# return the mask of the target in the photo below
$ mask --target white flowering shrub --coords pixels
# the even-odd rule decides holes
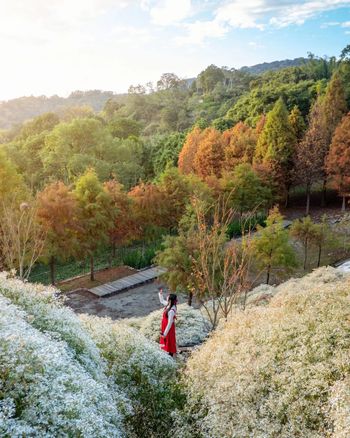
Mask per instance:
[[[67,343],[57,339],[49,333],[44,333],[33,327],[30,323],[32,317],[0,295],[0,436],[7,437],[78,437],[125,437],[122,412],[129,408],[127,400],[117,386],[103,376],[103,362],[99,373],[100,379],[94,379],[90,372],[78,361]],[[3,282],[2,287],[11,287]]]
[[[172,412],[183,407],[184,397],[179,384],[177,363],[160,349],[158,345],[147,339],[138,331],[120,322],[116,323],[108,319],[84,315],[78,316],[58,298],[56,289],[40,285],[25,283],[0,273],[0,436],[9,437],[126,437],[165,437],[172,428]]]
[[[207,319],[201,311],[185,304],[181,304],[177,306],[176,331],[177,344],[180,346],[190,346],[202,343],[208,335],[210,329],[210,325]],[[125,323],[140,330],[141,333],[147,338],[159,343],[160,327],[163,313],[163,309],[152,312],[148,316],[141,318],[136,318],[126,319]]]
[[[62,305],[62,303],[57,297],[57,291],[55,288],[38,284],[25,283],[20,280],[16,279],[7,278],[6,273],[0,273],[0,293],[7,298],[14,304],[27,313],[27,318],[33,327],[59,341],[64,341],[69,346],[71,354],[94,376],[101,371],[101,358],[97,347],[88,334],[83,328],[79,320],[72,310]]]
[[[193,354],[187,365],[186,376],[188,399],[185,413],[177,419],[176,437],[202,436],[207,437],[251,437],[255,438],[276,437],[286,438],[297,437],[328,437],[341,438],[350,436],[349,418],[350,332],[350,281],[345,275],[332,268],[322,268],[301,279],[293,279],[277,287],[272,293],[273,297],[269,305],[262,307],[251,307],[244,311],[236,310],[228,322],[215,332],[203,346]]]
[[[334,427],[333,438],[348,438],[350,435],[350,376],[342,381],[337,382],[332,389],[331,396],[331,404],[330,408],[331,410],[330,414],[334,420]]]
[[[103,318],[81,315],[81,319],[86,330],[90,333],[108,364],[108,373],[119,387],[123,388],[132,403],[132,410],[131,415],[127,417],[129,429],[128,436],[143,437],[154,436],[165,437],[172,428],[171,411],[182,406],[183,398],[178,382],[176,362],[169,356],[160,350],[159,346],[153,342],[148,340],[135,329],[122,322],[115,322],[108,318]]]

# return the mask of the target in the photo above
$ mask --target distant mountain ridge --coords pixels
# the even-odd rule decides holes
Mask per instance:
[[[243,66],[238,70],[245,71],[257,75],[265,73],[267,71],[273,71],[289,67],[295,67],[304,64],[309,61],[308,59],[303,57],[292,59],[288,59],[277,61],[260,63],[252,66]]]
[[[42,96],[30,96],[17,98],[6,101],[0,102],[0,129],[8,129],[15,125],[22,124],[22,123],[46,112],[54,112],[60,114],[67,108],[81,106],[89,106],[96,112],[101,111],[109,98],[119,98],[123,101],[123,94],[117,94],[111,91],[90,90],[88,91],[74,91],[66,98],[55,95],[50,97]],[[282,69],[288,67],[297,66],[309,61],[305,58],[296,58],[292,60],[288,59],[279,61],[267,62],[254,65],[249,67],[245,66],[238,70],[249,72],[254,75],[258,75],[268,71]],[[190,78],[186,80],[188,88],[196,78]]]

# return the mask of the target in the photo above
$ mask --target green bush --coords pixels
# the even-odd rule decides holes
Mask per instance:
[[[227,234],[230,239],[241,236],[242,232],[246,233],[250,231],[254,231],[257,225],[265,226],[266,216],[261,214],[255,216],[248,219],[241,219],[243,220],[237,219],[230,223],[227,229]]]

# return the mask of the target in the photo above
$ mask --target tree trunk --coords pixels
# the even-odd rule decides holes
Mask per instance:
[[[327,187],[326,188],[327,180],[328,179],[324,179],[323,182],[322,194],[321,201],[321,207],[325,207],[326,205],[326,193]]]
[[[188,305],[191,306],[192,306],[193,293],[191,292],[189,292],[188,295]]]
[[[305,243],[304,254],[304,261],[303,266],[304,272],[306,268],[307,256],[308,245],[306,241]]]
[[[290,193],[290,187],[287,187],[286,197],[285,202],[285,208],[288,208],[289,207]]]
[[[271,268],[270,264],[267,268],[267,273],[266,284],[269,284],[270,276],[270,268]]]
[[[346,196],[343,196],[342,199],[342,211],[344,212],[346,209]]]
[[[311,185],[307,184],[306,191],[306,197],[307,195],[306,204],[306,211],[305,215],[307,216],[309,215],[310,207],[310,186]]]
[[[112,242],[112,257],[115,258],[116,254],[116,243],[114,242]]]
[[[320,267],[321,255],[322,250],[322,246],[320,244],[318,254],[318,258],[317,267]]]
[[[53,256],[51,256],[50,261],[50,274],[51,284],[54,285],[55,285],[55,257]]]
[[[92,256],[90,256],[90,280],[93,281],[95,280],[94,271],[94,257]]]

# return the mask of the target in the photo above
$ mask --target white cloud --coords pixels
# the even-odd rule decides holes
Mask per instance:
[[[342,7],[350,5],[350,0],[320,0],[318,1],[308,1],[301,3],[289,5],[281,10],[278,14],[270,19],[270,24],[274,25],[278,27],[285,27],[294,24],[300,25],[305,23],[305,21],[314,17],[318,15],[323,12],[333,10]]]
[[[214,20],[212,21],[197,21],[193,23],[185,24],[184,26],[188,33],[184,36],[177,37],[175,40],[178,45],[192,44],[201,45],[206,38],[220,38],[226,35],[229,29],[224,23],[220,23],[219,21]]]
[[[235,28],[257,28],[262,29],[263,25],[257,21],[263,17],[266,12],[266,0],[245,0],[244,2],[236,0],[222,6],[217,9],[215,19],[220,22],[226,23]]]
[[[192,13],[192,7],[191,0],[159,0],[155,2],[145,1],[143,0],[141,4],[144,9],[148,9],[153,22],[154,24],[165,26],[179,23],[190,16]]]
[[[344,27],[350,27],[350,21],[345,22],[341,23],[341,26]]]
[[[198,21],[194,23],[184,26],[188,33],[176,40],[183,42],[202,44],[205,38],[218,38],[227,34],[230,29],[239,28],[246,29],[253,28],[263,30],[271,26],[279,28],[288,26],[294,24],[299,25],[323,12],[345,7],[350,5],[350,0],[307,0],[302,2],[293,0],[233,0],[229,1],[222,1],[214,12],[212,20]],[[324,23],[324,26],[336,25],[336,23]]]

